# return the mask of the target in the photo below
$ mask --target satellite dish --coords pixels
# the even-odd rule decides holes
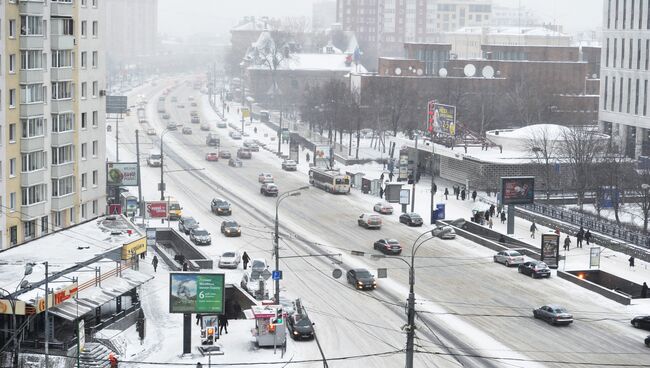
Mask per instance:
[[[439,71],[439,76],[441,77],[445,77],[449,74],[448,73],[446,68],[441,68]]]
[[[337,268],[332,271],[332,277],[336,279],[340,278],[342,275],[342,270]]]
[[[418,76],[422,76],[424,72],[423,73],[423,69],[419,68],[417,70],[417,74]]]
[[[397,67],[396,69],[395,67],[394,73],[395,71],[395,75],[401,75],[402,71],[401,68]]]
[[[495,73],[494,68],[488,65],[482,69],[482,76],[485,78],[493,78]]]
[[[598,75],[594,73],[593,75],[592,73],[592,79],[597,79]]]
[[[472,64],[467,64],[464,68],[463,70],[466,77],[472,77],[475,75],[476,71],[476,67]]]

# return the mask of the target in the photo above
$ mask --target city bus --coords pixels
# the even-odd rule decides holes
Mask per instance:
[[[320,168],[311,168],[309,172],[309,183],[330,193],[338,194],[339,193],[346,194],[350,192],[351,185],[349,176],[342,174],[337,170],[328,170]]]

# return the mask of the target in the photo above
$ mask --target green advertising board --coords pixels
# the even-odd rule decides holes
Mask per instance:
[[[223,313],[224,309],[225,281],[224,274],[204,273],[184,273],[170,273],[170,313]]]

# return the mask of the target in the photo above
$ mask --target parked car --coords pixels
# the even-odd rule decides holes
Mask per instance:
[[[408,213],[404,213],[399,216],[399,222],[402,223],[406,224],[409,226],[422,226],[423,224],[423,220],[422,218],[419,214],[412,212]]]
[[[382,214],[392,214],[393,212],[393,208],[391,204],[387,202],[383,201],[385,202],[379,202],[374,205],[373,210]]]
[[[229,166],[234,167],[241,167],[243,166],[243,162],[238,158],[231,158],[228,163]]]
[[[219,157],[223,159],[230,159],[232,155],[231,154],[228,150],[220,150],[219,153]]]
[[[294,340],[303,339],[314,339],[314,330],[312,321],[306,315],[295,313],[288,317],[287,326],[288,331],[290,335]]]
[[[177,128],[178,128],[176,123],[174,122],[168,122],[166,126],[168,130],[177,130]]]
[[[191,230],[190,231],[190,240],[196,244],[197,245],[210,245],[211,243],[211,238],[210,234],[207,230],[200,228],[195,228]]]
[[[278,194],[278,186],[273,183],[263,183],[260,189],[260,193],[266,196],[277,196]]]
[[[223,199],[219,198],[214,198],[211,202],[211,212],[218,215],[231,216],[232,212],[231,204],[227,201]]]
[[[242,135],[238,132],[234,131],[231,131],[229,134],[230,137],[235,140],[239,140],[242,139]]]
[[[269,173],[260,173],[258,176],[258,182],[261,183],[273,183],[274,181],[273,175]]]
[[[210,127],[208,123],[203,123],[200,125],[200,129],[203,131],[209,131],[210,129]]]
[[[217,128],[227,128],[227,123],[224,121],[219,121],[221,122],[217,122]]]
[[[246,148],[239,148],[237,152],[237,157],[241,159],[250,159],[252,158],[252,154],[250,149]]]
[[[193,217],[181,216],[178,223],[178,230],[186,234],[189,234],[192,229],[198,228],[199,224]]]
[[[523,263],[519,264],[518,268],[518,272],[527,275],[529,275],[534,278],[545,277],[550,278],[551,272],[548,266],[544,262],[538,261],[528,261]]]
[[[253,139],[254,142],[260,147],[265,147],[266,145],[267,144],[257,139]]]
[[[207,162],[208,161],[218,161],[219,157],[218,153],[216,152],[210,152],[208,153],[207,153],[205,158]]]
[[[259,147],[255,141],[253,140],[248,139],[243,141],[243,146],[249,149],[254,152],[259,152]]]
[[[347,279],[348,283],[352,284],[355,288],[360,289],[375,289],[377,285],[373,275],[366,269],[361,268],[359,269],[352,269],[347,272]]]
[[[646,346],[650,348],[650,335],[649,335],[645,338],[644,342]]]
[[[448,225],[439,225],[432,230],[432,235],[439,238],[444,239],[455,239],[456,235],[454,228]]]
[[[259,272],[263,271],[269,267],[265,259],[261,258],[256,258],[251,260],[250,264],[251,270]]]
[[[226,220],[228,221],[223,221],[221,224],[221,233],[228,237],[233,236],[241,236],[241,229],[237,222],[232,220]]]
[[[517,251],[513,250],[504,250],[506,251],[501,251],[497,253],[493,256],[494,262],[504,264],[507,268],[513,265],[517,265],[521,264],[525,262],[524,256]]]
[[[647,330],[650,330],[650,316],[636,316],[631,320],[631,324],[636,328]]]
[[[193,107],[197,107],[197,103],[196,102],[192,102],[191,105]]]
[[[380,239],[374,243],[374,249],[380,251],[385,254],[391,254],[398,255],[402,253],[402,248],[399,242],[395,239]]]
[[[246,270],[242,276],[240,283],[241,288],[245,290],[254,297],[258,300],[269,300],[269,282],[262,277],[261,272],[257,271],[250,270]],[[260,282],[265,286],[262,290],[260,287]]]
[[[218,268],[230,268],[237,269],[241,261],[241,256],[238,251],[227,251],[222,253],[219,259],[218,264]]]
[[[200,118],[196,115],[193,114],[191,117],[190,123],[191,122],[193,124],[200,124]]]
[[[293,160],[284,160],[282,163],[282,169],[286,171],[296,171],[297,169],[297,165],[295,161]]]
[[[545,305],[539,308],[533,310],[533,314],[534,318],[544,320],[552,325],[561,325],[563,324],[567,325],[573,323],[573,316],[564,308],[558,305],[550,304],[552,305]]]
[[[156,130],[153,128],[148,128],[146,132],[146,134],[150,136],[155,135],[156,135]]]
[[[190,127],[183,127],[182,130],[182,134],[187,135],[191,135],[192,133],[192,128]]]
[[[382,225],[382,220],[380,216],[375,214],[367,213],[363,213],[365,214],[360,215],[358,219],[358,224],[359,226],[367,228],[367,229],[374,228],[380,229]]]
[[[178,101],[176,96],[172,96],[171,101],[172,102],[174,103]]]

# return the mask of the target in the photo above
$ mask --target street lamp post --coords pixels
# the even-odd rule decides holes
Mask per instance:
[[[164,191],[165,193],[164,172],[164,161],[163,140],[163,136],[172,131],[171,129],[166,129],[161,133],[160,142],[160,152],[161,156],[160,175],[160,182],[159,186],[160,196],[160,201],[165,200]],[[173,130],[179,129],[178,128],[178,127],[182,127],[182,125],[178,125],[177,128]]]
[[[309,186],[304,186],[302,187],[288,191],[278,196],[276,201],[275,212],[275,221],[274,244],[275,268],[275,272],[279,271],[279,217],[279,206],[282,201],[288,197],[297,196],[301,195],[301,191],[309,189]],[[274,295],[275,301],[278,305],[280,302],[280,291],[279,278],[276,277],[275,282],[275,291]]]

